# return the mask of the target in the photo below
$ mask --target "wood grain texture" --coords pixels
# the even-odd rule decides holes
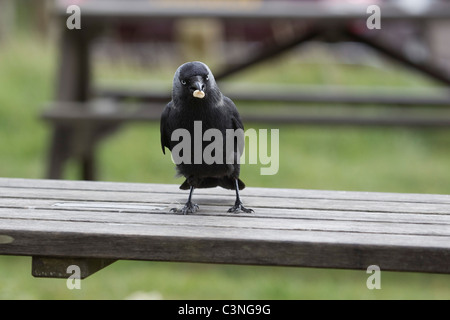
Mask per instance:
[[[255,214],[231,214],[226,211],[234,202],[234,193],[220,188],[196,190],[193,200],[201,206],[198,213],[186,216],[170,213],[170,208],[180,206],[187,200],[187,194],[174,185],[118,183],[52,180],[0,179],[0,239],[9,239],[0,242],[0,254],[42,256],[51,258],[151,260],[238,264],[275,265],[309,267],[364,269],[375,264],[386,270],[450,273],[450,195],[406,194],[254,188],[247,188],[241,193],[245,204],[255,210]]]

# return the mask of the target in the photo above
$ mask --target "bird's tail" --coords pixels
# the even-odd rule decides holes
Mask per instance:
[[[235,190],[235,183],[234,178],[230,177],[225,177],[221,178],[203,178],[199,184],[194,186],[196,188],[211,188],[219,186],[226,189]],[[180,187],[181,190],[189,190],[191,186],[186,179]],[[238,179],[238,184],[239,190],[243,190],[245,188],[245,184],[242,180]]]
[[[226,189],[235,190],[235,182],[234,180],[235,178],[226,177],[224,178],[219,179],[219,186]],[[245,185],[243,181],[238,178],[238,184],[239,190],[241,190],[245,188]]]

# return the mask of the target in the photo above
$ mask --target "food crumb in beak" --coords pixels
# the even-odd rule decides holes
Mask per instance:
[[[202,99],[205,97],[205,93],[203,91],[199,90],[195,90],[193,93],[193,96],[197,98]]]

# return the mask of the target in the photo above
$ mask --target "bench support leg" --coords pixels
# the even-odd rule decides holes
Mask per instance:
[[[73,266],[78,267],[80,279],[84,279],[91,275],[115,262],[117,260],[111,259],[78,258],[60,258],[50,257],[32,256],[32,274],[34,277],[51,278],[62,278],[67,279],[72,276],[75,275],[73,269],[68,267]]]
[[[48,161],[47,176],[48,179],[62,179],[62,176],[65,162],[69,159],[70,153],[73,130],[57,126],[54,129],[48,157],[49,157]]]
[[[72,32],[67,31],[61,36],[59,66],[57,78],[56,100],[64,102],[87,102],[91,96],[91,74],[90,51],[90,43],[93,37],[92,32]],[[52,179],[62,179],[65,162],[74,154],[74,150],[77,146],[76,141],[79,131],[73,128],[60,125],[56,125],[54,130],[50,149],[49,162],[49,167],[47,171],[47,178]],[[93,157],[89,154],[86,156],[83,155],[81,160],[82,172],[82,179],[87,180],[95,180],[94,172]]]
[[[93,147],[91,147],[83,153],[80,158],[81,179],[83,180],[92,181],[96,180],[96,174],[95,157]]]

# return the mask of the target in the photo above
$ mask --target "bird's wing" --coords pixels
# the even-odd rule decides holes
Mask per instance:
[[[225,96],[223,97],[224,104],[230,114],[233,125],[233,129],[240,129],[244,130],[244,127],[239,113],[233,101],[227,97]]]
[[[165,154],[165,148],[166,146],[169,150],[170,148],[170,134],[168,129],[170,113],[173,105],[172,101],[166,105],[166,106],[163,111],[161,116],[160,127],[161,145],[163,153]]]

